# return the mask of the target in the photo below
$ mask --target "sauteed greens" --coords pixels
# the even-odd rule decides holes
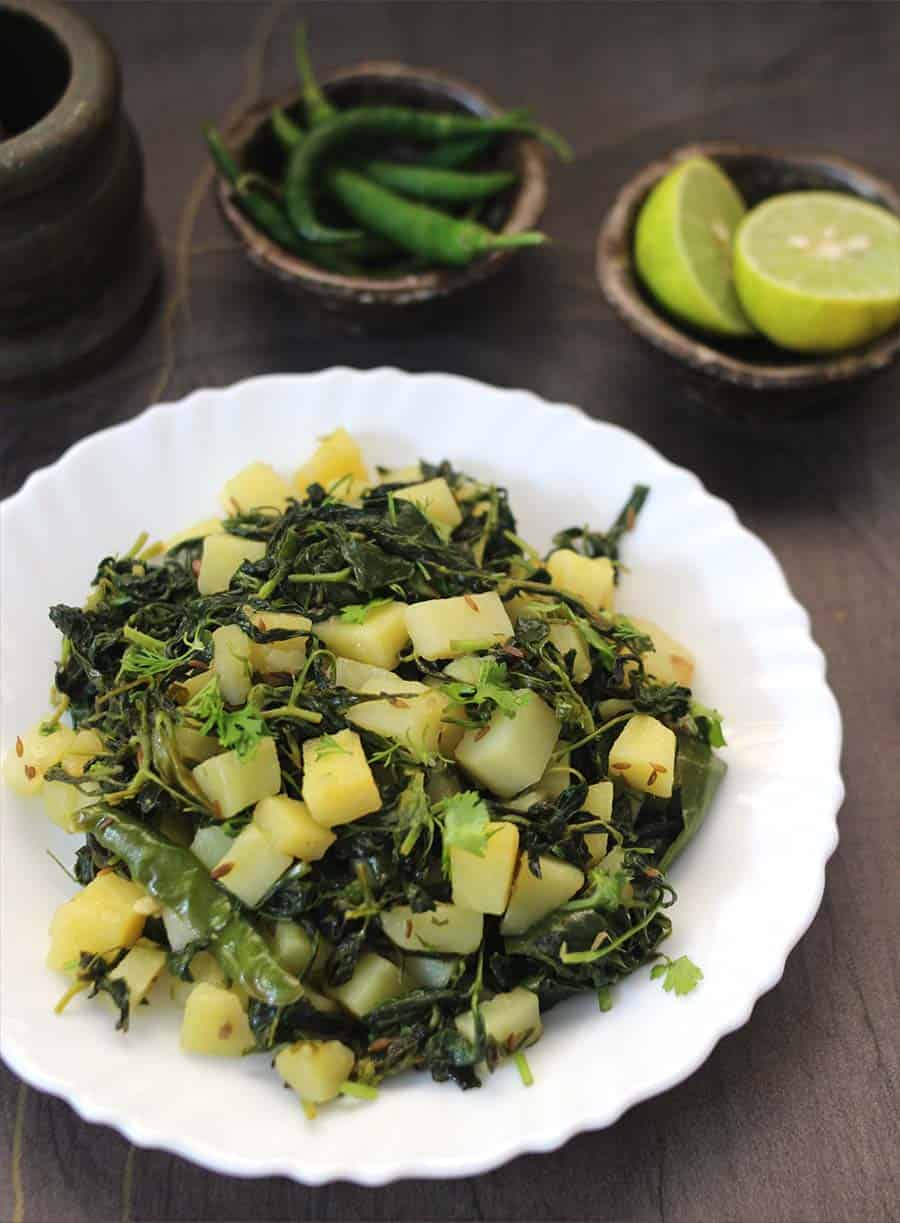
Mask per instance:
[[[686,993],[703,975],[689,960],[660,958],[674,895],[665,873],[702,824],[725,768],[712,750],[723,743],[720,716],[692,696],[693,656],[658,626],[614,611],[622,546],[649,492],[638,485],[606,534],[577,526],[559,532],[545,557],[520,538],[506,491],[441,463],[370,474],[355,443],[342,428],[326,438],[290,484],[264,463],[252,463],[224,486],[225,517],[198,523],[166,542],[101,559],[84,607],[57,605],[49,613],[62,638],[53,716],[16,740],[3,768],[18,792],[41,795],[49,818],[82,841],[73,870],[82,890],[53,917],[48,964],[72,978],[60,1008],[83,989],[112,998],[124,1029],[150,993],[164,1006],[167,991],[184,1009],[181,1046],[190,1053],[230,1056],[265,1050],[309,1111],[339,1094],[370,1096],[383,1078],[413,1067],[470,1088],[509,1054],[531,1082],[522,1050],[540,1037],[544,1012],[571,995],[590,992],[608,1010],[613,983],[649,962],[669,992]]]

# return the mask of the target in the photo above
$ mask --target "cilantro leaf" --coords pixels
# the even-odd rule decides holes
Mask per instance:
[[[470,704],[478,706],[490,702],[507,717],[514,718],[519,708],[528,697],[527,691],[512,689],[506,664],[487,657],[482,662],[476,684],[459,681],[443,684],[441,690],[454,702],[460,704]]]
[[[717,748],[727,746],[722,727],[723,715],[713,708],[705,705],[693,698],[690,704],[690,715],[698,725],[699,729],[704,732],[706,740],[710,747]]]
[[[664,962],[656,964],[651,970],[651,979],[663,978],[663,989],[667,992],[674,992],[676,996],[682,996],[691,992],[703,978],[703,972],[688,956],[684,955],[674,960],[664,956]]]
[[[448,799],[444,809],[442,830],[443,842],[443,866],[445,873],[449,873],[450,853],[451,848],[463,849],[480,857],[485,857],[489,833],[490,814],[486,804],[477,791],[465,791]]]
[[[204,686],[184,707],[187,712],[202,723],[200,730],[202,734],[215,734],[224,749],[234,749],[240,757],[245,757],[253,751],[260,740],[268,734],[265,722],[257,708],[250,703],[235,711],[230,711],[226,708],[219,685],[218,677],[214,677],[212,681]]]
[[[350,604],[344,607],[340,616],[342,622],[354,624],[363,624],[370,614],[394,601],[389,598],[376,598],[364,604]]]

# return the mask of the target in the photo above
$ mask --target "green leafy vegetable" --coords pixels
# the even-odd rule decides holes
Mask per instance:
[[[363,604],[350,604],[344,607],[339,618],[344,622],[355,624],[363,624],[372,613],[382,607],[389,605],[393,600],[389,598],[377,598]]]
[[[259,741],[268,733],[259,709],[250,704],[236,710],[230,710],[225,706],[217,678],[213,678],[185,707],[200,723],[200,733],[215,735],[224,749],[235,749],[239,756],[244,757],[252,753]]]
[[[442,684],[442,690],[454,703],[478,706],[489,703],[492,708],[496,708],[507,717],[513,718],[527,697],[527,691],[517,691],[512,688],[506,664],[487,657],[481,664],[477,681],[474,685],[459,681],[453,681]]]
[[[489,834],[490,813],[485,802],[477,791],[466,791],[448,799],[444,808],[442,824],[443,860],[445,872],[449,871],[450,853],[451,848],[463,849],[482,858],[486,853]]]
[[[682,996],[692,992],[703,978],[703,971],[685,955],[673,960],[666,956],[663,957],[663,962],[655,965],[651,970],[651,979],[663,978],[663,989],[667,992],[674,992],[676,996]]]

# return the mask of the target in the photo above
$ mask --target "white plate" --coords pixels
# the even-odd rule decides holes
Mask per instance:
[[[608,524],[636,480],[652,485],[652,495],[625,550],[630,571],[622,582],[619,607],[657,620],[698,653],[697,695],[726,712],[729,774],[702,832],[673,870],[678,901],[669,953],[689,953],[706,974],[701,986],[684,999],[666,995],[645,969],[616,989],[614,1010],[601,1015],[592,997],[571,1000],[548,1015],[545,1036],[529,1055],[536,1082],[526,1091],[512,1066],[503,1067],[480,1091],[464,1093],[413,1073],[385,1086],[376,1105],[342,1101],[309,1124],[262,1056],[239,1064],[185,1057],[178,1051],[178,1013],[164,1003],[140,1010],[127,1037],[114,1032],[106,1007],[77,999],[62,1018],[52,1015],[62,980],[42,966],[49,915],[75,889],[44,850],[71,861],[75,845],[43,819],[40,804],[3,795],[0,1020],[3,1059],[29,1083],[65,1098],[88,1120],[114,1125],[138,1145],[161,1147],[231,1175],[283,1175],[312,1184],[340,1178],[372,1185],[407,1176],[456,1176],[478,1173],[522,1153],[553,1149],[580,1130],[609,1125],[632,1105],[679,1082],[700,1065],[721,1037],[747,1021],[756,1000],[779,980],[788,953],[806,929],[820,904],[826,860],[836,846],[841,727],[838,709],[824,678],[824,660],[770,550],[738,524],[732,509],[633,435],[564,406],[452,376],[334,369],[315,375],[259,377],[223,390],[203,390],[80,442],[3,505],[2,745],[43,713],[58,641],[45,612],[54,601],[81,603],[99,557],[129,547],[142,529],[160,536],[213,511],[223,480],[251,459],[262,458],[287,471],[307,456],[316,437],[342,423],[359,438],[370,461],[391,464],[440,457],[509,486],[523,536],[546,548],[555,529],[574,523]]]

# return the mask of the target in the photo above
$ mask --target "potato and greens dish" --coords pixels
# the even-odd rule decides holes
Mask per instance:
[[[48,965],[70,976],[59,1010],[83,990],[112,1001],[124,1030],[144,1003],[183,1006],[181,1047],[189,1053],[236,1057],[261,1051],[310,1112],[340,1094],[370,1097],[383,1078],[413,1067],[470,1088],[507,1056],[531,1082],[523,1050],[541,1035],[543,1013],[572,994],[589,993],[608,1010],[611,984],[649,962],[666,989],[684,994],[701,976],[689,959],[661,955],[674,896],[665,872],[700,826],[725,768],[712,751],[723,742],[719,716],[691,696],[692,655],[656,625],[614,611],[621,545],[648,493],[639,486],[606,534],[578,526],[560,531],[546,557],[520,538],[506,492],[441,462],[370,474],[352,437],[338,428],[288,482],[262,462],[245,467],[223,489],[224,516],[195,524],[169,540],[101,559],[84,607],[54,605],[49,615],[63,637],[50,717],[16,739],[4,764],[5,780],[19,794],[39,795],[50,820],[82,840],[73,869],[81,890],[52,917]]]

